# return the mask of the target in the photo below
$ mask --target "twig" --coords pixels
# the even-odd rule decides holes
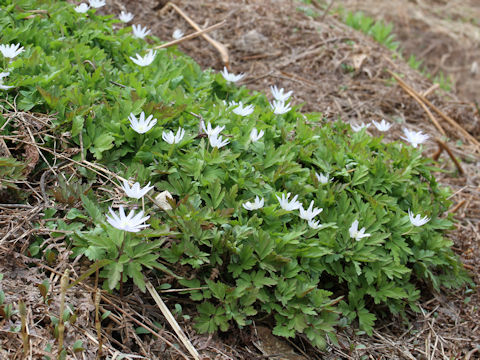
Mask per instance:
[[[180,327],[168,308],[163,301],[158,293],[150,282],[151,281],[147,281],[146,286],[151,295],[155,301],[159,308],[178,336],[184,345],[195,360],[200,360],[200,357],[197,351],[193,346]]]
[[[455,213],[467,202],[465,201],[467,200],[463,199],[450,210],[449,209],[449,213]]]
[[[224,20],[220,22],[211,26],[188,35],[183,36],[182,38],[171,41],[155,47],[152,49],[160,49],[169,47],[185,41],[190,40],[197,37],[214,30],[222,26],[226,23],[226,20]]]
[[[439,146],[447,152],[449,156],[455,164],[459,172],[462,176],[465,175],[465,171],[463,169],[461,165],[454,155],[450,149],[447,144],[440,140],[441,139],[436,138],[435,140]]]
[[[469,140],[476,146],[476,150],[480,152],[480,142],[476,139],[458,123],[440,110],[427,99],[423,95],[418,95],[419,99],[423,101],[427,105],[431,108],[441,117],[450,124],[456,128]],[[397,75],[388,69],[387,72],[395,78],[399,84],[402,83],[409,88],[409,86]]]
[[[446,133],[428,108],[422,101],[420,98],[421,95],[414,90],[405,83],[398,78],[393,75],[398,82],[401,88],[415,100],[424,110],[427,114],[430,119],[439,132],[446,137]]]
[[[206,34],[200,35],[206,39],[211,45],[215,47],[220,54],[224,64],[228,69],[229,65],[229,56],[227,48],[221,43],[215,40]],[[167,11],[168,8],[171,7],[189,23],[197,32],[202,30],[198,24],[197,24],[177,6],[171,2],[169,2],[159,11],[160,15]]]
[[[333,5],[335,1],[336,0],[331,0],[329,4],[325,10],[321,18],[320,17],[320,22],[323,22],[329,11]],[[315,4],[315,1],[314,2]]]

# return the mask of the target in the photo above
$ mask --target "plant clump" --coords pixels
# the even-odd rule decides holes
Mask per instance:
[[[8,89],[2,91],[4,111],[31,111],[55,114],[53,132],[70,135],[69,145],[82,149],[74,156],[80,174],[90,186],[73,207],[57,214],[62,220],[47,223],[54,229],[69,230],[65,240],[73,249],[73,256],[82,255],[101,264],[105,288],[114,289],[130,279],[144,292],[146,275],[168,279],[164,286],[185,286],[184,295],[198,303],[195,325],[199,332],[227,331],[232,325],[246,326],[255,318],[272,323],[276,335],[290,337],[303,332],[316,346],[324,347],[326,335],[335,340],[335,326],[357,321],[361,329],[371,333],[377,315],[402,314],[407,306],[414,308],[423,287],[459,286],[468,280],[444,233],[454,225],[447,211],[450,192],[436,183],[432,161],[422,156],[421,145],[415,148],[400,142],[387,143],[367,132],[366,125],[354,133],[349,124],[326,122],[319,113],[304,114],[275,87],[276,100],[270,105],[266,96],[232,84],[236,77],[200,69],[195,62],[174,48],[153,51],[147,41],[161,43],[155,36],[139,37],[113,16],[98,16],[94,8],[78,13],[73,5],[63,2],[27,0],[2,0],[0,11],[1,44],[20,44],[25,50],[13,59],[3,59],[2,72],[9,72]],[[44,137],[44,147],[60,151],[53,137]],[[31,255],[41,256],[40,241],[31,245]],[[121,191],[113,202],[105,187]],[[163,192],[161,204],[146,193]],[[102,169],[113,182],[105,183],[98,169]],[[6,133],[15,131],[14,123],[5,124]],[[53,162],[55,151],[50,151],[46,159]],[[48,165],[39,163],[38,170],[47,169]],[[136,193],[130,200],[124,191]],[[52,218],[56,209],[45,214]]]

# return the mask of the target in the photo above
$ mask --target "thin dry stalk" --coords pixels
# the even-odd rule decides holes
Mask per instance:
[[[227,68],[229,67],[229,55],[226,46],[210,37],[210,36],[206,34],[202,34],[201,36],[217,49],[221,56],[222,61]],[[169,2],[159,11],[160,15],[167,11],[170,6],[181,16],[197,31],[202,31],[201,27],[196,23],[182,10],[177,6],[171,2]]]
[[[61,278],[60,285],[60,309],[58,327],[58,347],[57,360],[61,359],[63,351],[64,335],[65,328],[64,321],[63,317],[65,308],[65,298],[68,287],[69,277],[69,271],[67,268]]]
[[[98,347],[97,358],[98,360],[102,358],[102,347],[101,324],[99,312],[101,297],[101,292],[99,288],[97,288],[95,294],[95,326],[97,334],[98,343]]]
[[[29,335],[27,329],[27,312],[25,302],[22,300],[20,300],[18,305],[19,307],[19,312],[21,320],[21,332],[23,347],[23,354],[24,358],[27,358],[29,351],[30,346],[29,341]]]
[[[160,296],[151,283],[147,280],[146,286],[151,295],[155,301],[159,308],[182,342],[192,356],[196,360],[200,360],[199,354],[178,324],[168,308],[163,301]]]
[[[395,78],[399,83],[400,87],[416,101],[424,110],[427,114],[430,119],[439,132],[443,135],[446,136],[446,132],[438,122],[426,105],[419,98],[420,94],[419,94],[405,83],[402,81],[403,82],[398,81],[397,77],[394,76]]]
[[[157,46],[152,49],[159,49],[166,48],[171,46],[176,45],[182,42],[193,39],[204,34],[214,30],[226,24],[226,20],[224,20],[220,22],[202,30],[193,33],[182,37],[182,38],[168,42],[158,46]]]
[[[455,164],[459,172],[462,176],[465,175],[465,172],[460,163],[454,155],[451,150],[446,143],[437,138],[435,140],[440,147],[446,151],[449,156]]]

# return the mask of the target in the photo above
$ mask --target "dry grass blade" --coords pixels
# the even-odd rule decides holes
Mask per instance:
[[[227,22],[224,20],[220,22],[209,27],[191,34],[182,37],[182,38],[168,42],[164,44],[154,47],[154,49],[160,49],[169,47],[180,43],[189,40],[193,39],[206,33],[214,30],[224,25]]]
[[[147,280],[146,286],[151,295],[155,301],[159,308],[178,336],[184,345],[195,360],[200,360],[199,354],[188,339],[183,331],[180,327],[168,308],[163,301],[160,296],[151,283]]]
[[[216,48],[221,55],[222,61],[227,68],[229,67],[229,55],[226,46],[210,37],[210,36],[206,34],[202,34],[201,36]],[[197,31],[202,31],[201,27],[196,23],[182,10],[177,6],[171,2],[169,2],[160,10],[160,14],[164,13],[170,6],[180,15]]]

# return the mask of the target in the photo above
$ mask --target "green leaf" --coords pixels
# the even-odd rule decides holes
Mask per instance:
[[[109,150],[113,148],[114,144],[113,145],[114,138],[111,134],[107,133],[101,133],[101,134],[95,137],[93,143],[93,148],[90,149],[98,160],[101,160],[103,156],[102,154],[107,150]]]
[[[91,200],[86,196],[82,194],[81,197],[82,202],[85,209],[91,218],[93,222],[98,224],[102,222],[103,222],[103,216],[100,210],[92,200]]]

